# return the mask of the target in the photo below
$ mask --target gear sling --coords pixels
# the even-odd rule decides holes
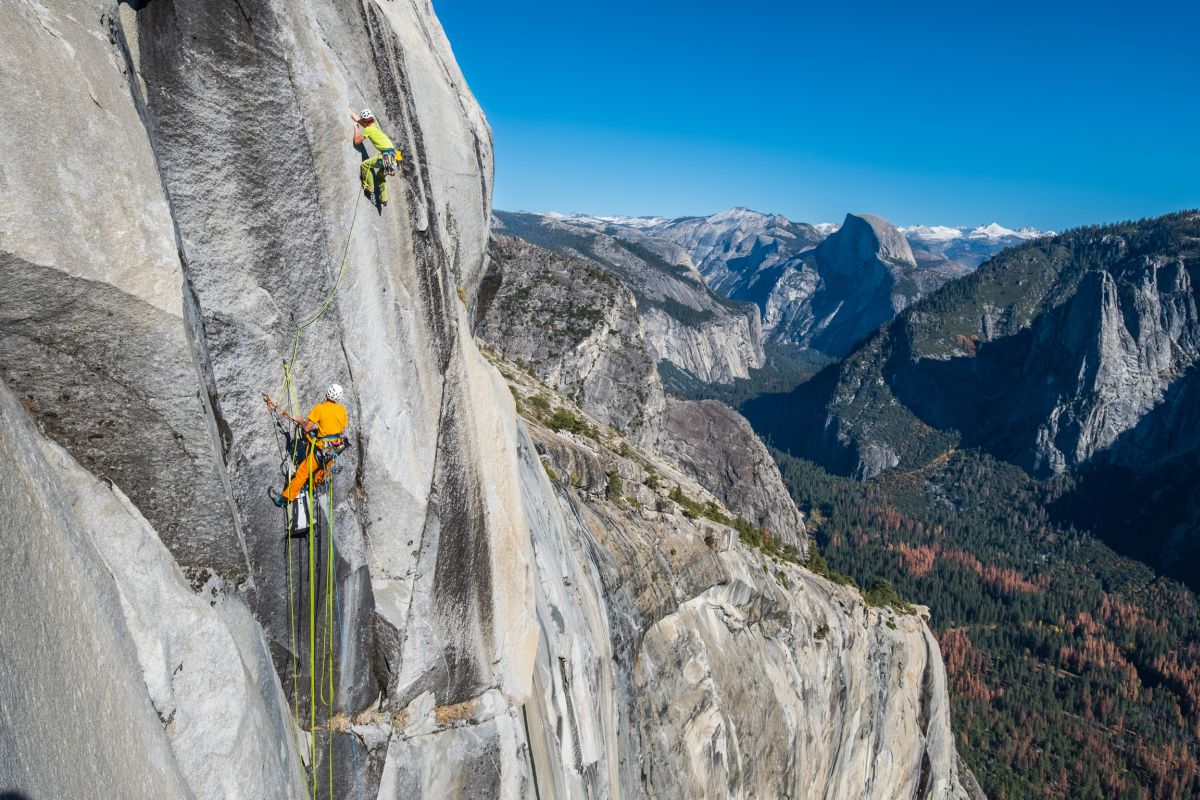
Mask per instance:
[[[283,498],[289,502],[294,502],[310,481],[314,487],[323,484],[335,459],[349,447],[349,443],[341,431],[327,435],[310,434],[297,426],[289,432],[277,418],[276,424],[284,438],[286,455],[281,470],[286,481],[291,467],[295,467],[291,479],[282,493]]]

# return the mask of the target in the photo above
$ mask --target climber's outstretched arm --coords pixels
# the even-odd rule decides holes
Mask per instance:
[[[360,133],[359,125],[361,118],[355,111],[351,110],[349,114],[354,123],[353,130],[353,144],[356,146],[361,144],[366,138]]]
[[[310,420],[293,416],[284,411],[271,397],[263,395],[269,409],[277,413],[284,418],[294,423],[299,426],[306,432],[310,432],[317,427],[315,423]]]

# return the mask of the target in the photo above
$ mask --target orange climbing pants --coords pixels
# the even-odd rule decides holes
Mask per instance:
[[[313,480],[314,486],[323,483],[325,476],[325,470],[318,466],[313,452],[316,448],[310,448],[310,453],[297,467],[293,478],[282,494],[283,498],[290,502],[296,500],[305,488],[311,473]]]

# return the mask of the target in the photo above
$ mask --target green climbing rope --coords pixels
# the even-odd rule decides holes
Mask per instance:
[[[313,790],[312,795],[315,799],[317,795],[317,769],[315,760],[316,746],[316,705],[317,701],[316,690],[315,657],[316,635],[315,629],[316,621],[316,595],[313,589],[316,579],[313,501],[314,471],[310,469],[308,480],[308,557],[309,579],[308,585],[309,603],[309,664],[310,686],[310,764],[312,775]],[[307,458],[314,458],[311,448]]]
[[[327,707],[332,717],[334,706],[334,640],[333,636],[334,616],[336,557],[334,537],[333,496],[333,486],[332,473],[326,475],[328,496],[327,503],[327,529],[326,533],[328,549],[327,558],[327,588],[326,601],[327,615],[326,634],[328,642],[327,652],[329,701]],[[329,799],[333,799],[334,784],[333,779],[333,742],[332,729],[327,732],[328,760]]]
[[[315,444],[311,444],[307,457],[311,459],[307,488],[308,544],[309,668],[310,766],[312,774],[312,797],[317,798],[316,737],[318,698],[325,702],[328,749],[327,771],[329,780],[329,796],[332,800],[334,792],[332,727],[335,681],[333,624],[336,562],[336,553],[333,538],[333,490],[331,472],[326,479],[328,489],[327,520],[326,611],[321,653],[322,676],[320,698],[317,689],[317,662],[318,654],[316,634],[317,614],[316,600],[317,570],[317,553],[315,539],[315,483],[316,463]],[[289,410],[297,411],[299,407],[294,374],[302,331],[323,317],[335,299],[348,267],[350,253],[363,196],[358,196],[334,284],[315,312],[296,325],[289,360],[283,363],[283,379],[279,394],[287,400]],[[298,682],[297,637],[297,615],[291,533],[293,523],[289,507],[285,513],[285,539],[288,551],[288,586],[291,641],[293,718],[299,719],[297,695]],[[293,441],[291,459],[294,464],[298,446],[298,436]]]

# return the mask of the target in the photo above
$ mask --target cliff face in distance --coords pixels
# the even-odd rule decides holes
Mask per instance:
[[[582,395],[642,439],[617,435],[554,389],[477,348],[472,329],[497,291],[487,272],[492,166],[491,136],[429,5],[415,0],[164,0],[111,6],[103,0],[33,0],[0,8],[10,43],[0,77],[0,140],[7,144],[0,235],[0,437],[12,554],[0,569],[0,787],[35,797],[695,797],[962,797],[939,650],[919,614],[867,606],[856,592],[814,575],[799,563],[806,543],[797,511],[738,485],[770,475],[753,448],[719,454],[686,436],[658,445],[657,430],[620,403],[623,390]],[[619,303],[605,306],[603,335],[583,336],[585,354],[646,343],[629,361],[596,359],[605,374],[645,375],[645,356],[675,354],[716,381],[762,358],[753,316],[712,296],[685,265],[603,241],[604,257],[628,270],[629,292],[656,301],[637,331]],[[335,381],[345,386],[352,440],[310,537],[290,535],[264,489],[280,483],[280,446],[260,395],[267,391],[301,414]],[[346,108],[371,105],[405,157],[384,209],[362,199]],[[563,349],[558,385],[596,386]],[[743,424],[693,424],[736,444]],[[710,316],[695,332],[672,302]],[[538,395],[551,413],[518,417]],[[41,117],[73,120],[69,127],[43,129]],[[549,420],[568,413],[575,432]]]
[[[581,227],[547,215],[497,212],[497,232],[513,235],[562,255],[587,258],[619,278],[636,299],[645,335],[656,362],[667,361],[704,382],[723,383],[749,376],[751,370],[765,364],[758,316],[750,305],[731,301],[709,289],[685,251],[674,245],[642,234],[635,230]]]
[[[893,467],[921,468],[954,446],[976,447],[1021,467],[1035,477],[1071,476],[1080,482],[1054,509],[1113,540],[1119,550],[1131,552],[1187,580],[1195,580],[1186,566],[1199,547],[1193,510],[1199,497],[1193,466],[1200,454],[1196,367],[1200,352],[1200,323],[1194,286],[1200,274],[1200,214],[1184,212],[1152,220],[1072,231],[1006,251],[973,274],[916,304],[846,359],[787,396],[766,397],[748,404],[747,412],[762,432],[777,432],[779,445],[837,472],[868,478]],[[1120,528],[1159,530],[1157,535],[1132,541]]]
[[[654,359],[649,350],[635,297],[616,275],[589,260],[558,255],[515,238],[494,234],[488,250],[491,264],[485,300],[478,307],[477,335],[502,350],[507,358],[535,369],[539,378],[573,400],[596,419],[640,439],[661,415],[666,401]]]
[[[841,426],[843,442],[860,449],[875,445],[895,453],[899,462],[917,464],[912,428],[959,432],[966,444],[979,445],[1039,476],[1061,473],[1117,446],[1112,456],[1122,462],[1168,457],[1193,448],[1191,440],[1165,436],[1157,443],[1123,441],[1151,411],[1175,418],[1176,394],[1186,385],[1200,349],[1200,324],[1194,291],[1196,214],[1187,212],[1141,223],[1083,229],[1007,251],[979,271],[913,307],[811,386],[797,390],[797,401],[828,399],[829,417],[817,427]],[[917,424],[872,424],[858,412],[889,405],[869,398],[883,391],[897,398],[902,410]],[[764,400],[764,405],[787,406],[787,400]]]

